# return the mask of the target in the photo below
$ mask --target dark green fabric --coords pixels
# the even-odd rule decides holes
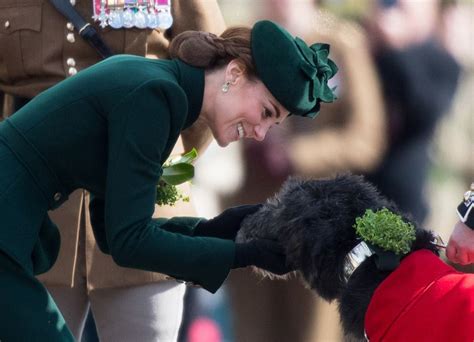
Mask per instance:
[[[52,266],[57,255],[59,247],[59,233],[54,225],[50,224],[50,220],[47,216],[47,203],[30,174],[17,159],[12,151],[2,142],[0,133],[0,249],[6,252],[30,273],[41,273]],[[45,251],[42,247],[47,245],[51,248]],[[39,237],[45,238],[44,243]]]
[[[35,278],[32,275],[28,274],[6,255],[0,251],[0,341],[5,342],[13,341],[18,342],[58,342],[75,341],[65,322],[54,301],[42,284]]]
[[[293,38],[285,29],[270,21],[259,21],[253,27],[251,37],[252,54],[256,67],[258,76],[277,100],[292,114],[314,118],[319,112],[321,102],[333,102],[336,98],[332,90],[328,85],[329,79],[333,77],[338,70],[336,64],[328,58],[329,44],[314,44],[308,47],[306,43],[299,38]]]
[[[201,108],[204,88],[204,71],[177,61],[152,60],[139,57],[122,55],[110,58],[85,70],[42,93],[5,122],[0,123],[0,141],[2,126],[10,122],[46,162],[68,194],[78,188],[85,188],[95,195],[90,207],[94,231],[100,248],[110,253],[119,265],[164,273],[202,286],[212,292],[216,291],[227,276],[234,258],[234,242],[224,240],[189,236],[200,218],[164,220],[153,219],[156,185],[162,173],[161,165],[168,157],[182,129],[188,127],[196,120]],[[56,191],[45,191],[43,186],[48,180],[32,178],[36,165],[25,166],[21,158],[15,158],[8,147],[0,144],[0,159],[5,154],[9,170],[0,170],[0,216],[2,220],[0,231],[0,248],[22,265],[29,272],[45,271],[51,265],[59,247],[59,240],[54,239],[55,226],[45,216]],[[10,185],[7,181],[22,176],[21,181]],[[43,226],[50,234],[42,234]],[[41,267],[35,267],[39,259]]]

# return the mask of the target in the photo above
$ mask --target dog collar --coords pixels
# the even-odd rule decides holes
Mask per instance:
[[[369,247],[365,241],[360,241],[346,256],[344,264],[344,273],[346,281],[347,281],[358,266],[365,260],[369,257],[375,253],[369,248]]]
[[[394,264],[392,258],[383,257],[381,252],[373,249],[379,249],[374,246],[369,247],[369,246],[366,242],[362,240],[347,254],[344,263],[344,274],[346,281],[348,280],[358,266],[369,257],[374,254],[378,254],[378,260],[376,260],[377,266],[378,269],[383,271],[392,270],[398,266]],[[446,245],[445,243],[439,234],[436,234],[433,241],[430,242],[439,249],[446,249]]]

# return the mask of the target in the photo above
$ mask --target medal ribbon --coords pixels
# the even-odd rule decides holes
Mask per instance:
[[[134,26],[140,28],[154,28],[168,29],[172,24],[173,20],[171,16],[171,0],[92,0],[93,10],[93,19],[100,22],[100,26],[104,28],[109,25],[113,28],[120,28],[124,27],[129,28]]]

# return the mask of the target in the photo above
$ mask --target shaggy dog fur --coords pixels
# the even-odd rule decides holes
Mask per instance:
[[[307,180],[292,178],[286,181],[279,193],[267,201],[259,211],[245,219],[237,236],[236,242],[243,242],[258,238],[272,239],[278,241],[284,248],[287,254],[287,264],[301,273],[307,285],[327,301],[337,300],[342,324],[346,337],[352,339],[364,339],[364,316],[373,293],[377,287],[391,272],[380,272],[375,265],[374,255],[366,259],[354,272],[348,281],[345,277],[344,266],[347,255],[360,241],[353,226],[357,217],[363,216],[367,209],[378,210],[384,207],[400,215],[408,222],[408,218],[400,213],[394,204],[381,196],[375,188],[360,176],[350,175],[342,175],[333,179],[315,180]],[[416,239],[412,247],[412,251],[424,248],[432,251],[437,254],[436,248],[431,242],[434,238],[431,232],[418,228],[412,221],[416,228]]]

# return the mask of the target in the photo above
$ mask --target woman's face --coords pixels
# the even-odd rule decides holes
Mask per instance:
[[[222,82],[222,86],[226,80],[230,82],[227,92],[223,92],[220,88],[216,93],[212,110],[212,119],[207,122],[217,143],[222,147],[226,147],[229,143],[245,138],[252,138],[258,141],[262,141],[268,131],[273,125],[281,123],[288,115],[288,111],[280,104],[276,100],[260,80],[250,80],[242,73],[232,73]]]

